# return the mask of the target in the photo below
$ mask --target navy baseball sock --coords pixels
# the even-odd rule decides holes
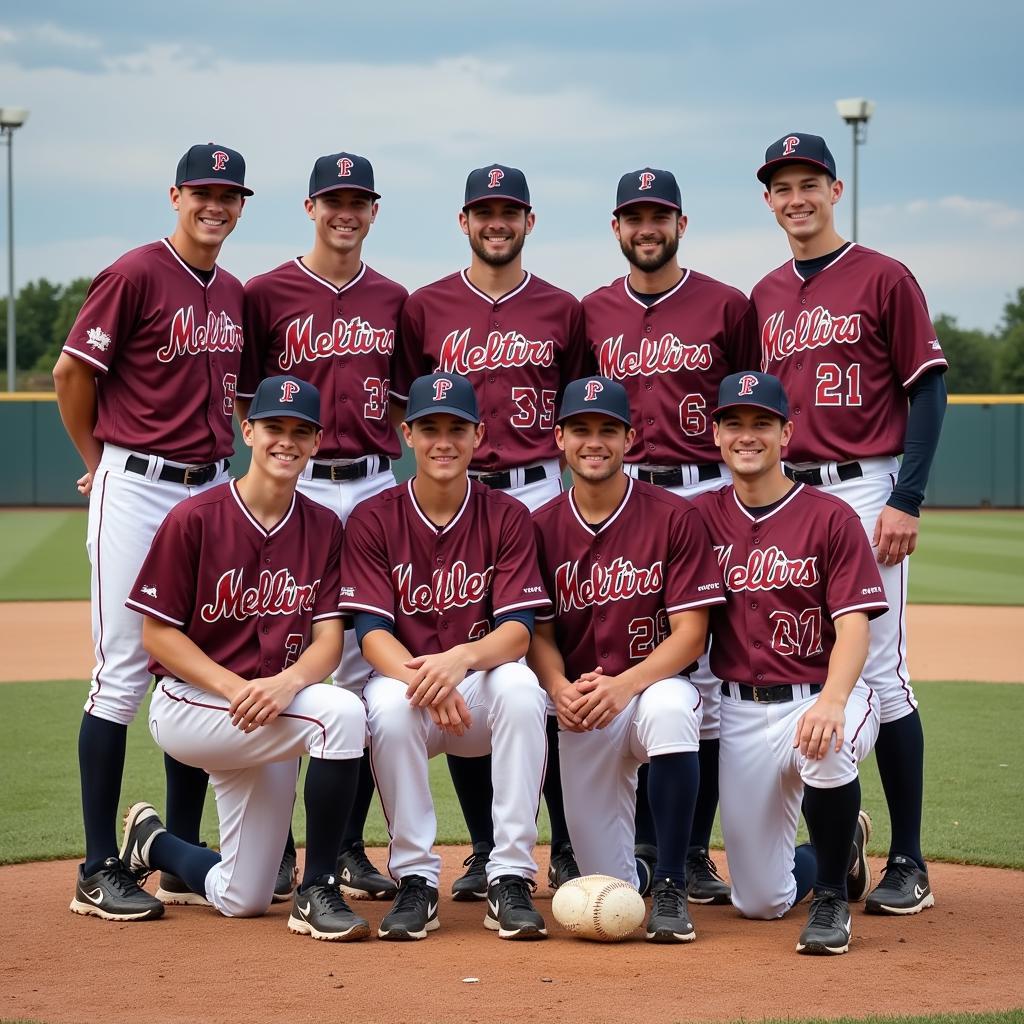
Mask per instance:
[[[914,860],[923,871],[926,867],[920,845],[923,792],[924,738],[919,712],[915,709],[912,714],[881,725],[875,747],[876,760],[888,807],[891,826],[891,839],[889,855],[902,854]]]
[[[127,726],[85,713],[81,722],[78,745],[86,851],[84,870],[86,877],[101,869],[106,858],[117,856],[119,847],[116,835],[116,826],[126,748]]]
[[[306,818],[306,855],[301,889],[305,889],[321,875],[335,875],[342,837],[356,791],[361,759],[330,760],[311,756],[308,765],[304,790]]]
[[[824,789],[806,786],[803,803],[803,811],[817,859],[817,873],[814,884],[815,891],[831,890],[846,898],[846,880],[850,865],[851,853],[861,802],[860,780],[856,778],[850,782],[837,788]]]
[[[163,832],[155,837],[149,850],[148,861],[152,867],[172,874],[183,880],[191,891],[206,896],[205,879],[210,869],[222,859],[220,853],[198,845],[190,843],[168,832]]]
[[[552,851],[569,843],[570,839],[565,815],[560,773],[560,764],[557,717],[553,715],[546,715],[546,723],[548,754],[543,783],[543,793],[549,816]]]
[[[690,846],[708,848],[711,844],[711,835],[719,800],[719,738],[704,740],[700,740],[698,754],[700,769],[700,780],[697,795]]]
[[[189,843],[198,845],[200,841],[200,828],[209,776],[203,769],[183,764],[165,752],[164,761],[166,780],[166,813],[164,819],[168,832]]]
[[[696,751],[658,755],[651,758],[648,780],[648,797],[656,829],[658,853],[653,882],[669,878],[680,888],[685,888],[685,860],[688,849],[699,780],[699,761]]]
[[[794,867],[792,872],[796,882],[797,888],[794,904],[800,902],[813,887],[817,874],[817,859],[814,848],[811,844],[801,844],[794,850]]]
[[[349,814],[340,849],[345,850],[357,843],[363,841],[363,835],[375,785],[370,763],[369,748],[363,750],[360,762],[358,780],[353,805]]]
[[[490,848],[494,846],[492,813],[493,793],[491,778],[491,755],[471,758],[448,755],[447,761],[454,788],[473,844],[486,843]]]
[[[635,813],[634,817],[635,833],[635,843],[653,846],[657,846],[657,840],[654,819],[651,813],[649,798],[649,764],[640,764],[638,772]]]

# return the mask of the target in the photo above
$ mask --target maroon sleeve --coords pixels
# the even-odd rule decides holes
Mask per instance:
[[[692,506],[673,514],[669,527],[669,555],[665,569],[664,600],[667,613],[672,614],[699,607],[726,603],[721,573],[706,528],[698,510]]]
[[[266,355],[270,341],[266,324],[264,304],[259,290],[250,284],[244,289],[243,328],[244,345],[241,357],[237,395],[242,398],[252,398],[259,383],[266,375],[265,365]]]
[[[137,286],[119,273],[104,272],[94,279],[88,291],[86,298],[63,347],[64,351],[105,373],[110,369],[120,342],[134,334],[141,298]]]
[[[390,362],[390,378],[389,397],[404,402],[407,398],[411,379],[406,379],[409,372],[409,366],[406,348],[409,342],[409,338],[404,329],[404,319],[405,307],[408,303],[408,294],[406,293],[403,299],[396,322],[394,348]]]
[[[553,581],[553,575],[550,571],[545,542],[545,532],[537,518],[532,518],[532,525],[537,554],[537,561],[542,581],[546,587],[549,581]],[[534,616],[537,621],[552,621],[555,617],[555,608],[553,603],[549,603],[548,607],[539,609]]]
[[[731,327],[726,343],[731,372],[739,372],[745,370],[761,370],[761,349],[756,308],[751,300],[745,300],[741,316]]]
[[[422,304],[414,294],[408,298],[404,304],[399,322],[390,392],[396,399],[406,400],[412,382],[424,372],[422,368],[423,356],[423,311]],[[399,347],[398,337],[402,343]]]
[[[510,504],[506,506],[499,527],[499,534],[492,586],[493,617],[528,608],[536,608],[546,612],[550,603],[541,578],[533,527],[526,507],[512,498]]]
[[[342,551],[338,608],[347,613],[367,612],[382,615],[394,622],[396,618],[396,604],[385,535],[377,518],[359,514],[358,509],[348,520]]]
[[[826,589],[826,601],[830,615],[834,619],[850,612],[864,612],[872,619],[884,613],[888,608],[878,568],[873,552],[859,520],[854,514],[841,518],[836,513],[829,539],[829,562]]]
[[[313,621],[340,617],[339,600],[341,573],[341,563],[343,544],[343,528],[340,520],[335,518],[327,557],[321,577],[321,582],[313,612]]]
[[[562,390],[570,381],[595,374],[597,370],[594,356],[587,343],[583,309],[581,303],[575,302],[572,313],[569,340],[561,367],[561,384]]]
[[[929,315],[925,298],[917,282],[912,275],[908,274],[898,281],[883,302],[881,317],[890,350],[890,358],[903,388],[907,390],[920,375],[928,369],[948,366]]]
[[[166,518],[157,531],[142,567],[125,603],[128,608],[183,629],[191,618],[197,595],[199,536],[193,536],[188,520],[172,513]]]

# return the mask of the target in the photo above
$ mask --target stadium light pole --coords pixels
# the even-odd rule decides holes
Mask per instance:
[[[13,393],[16,389],[16,334],[14,268],[14,218],[13,195],[13,135],[15,130],[23,125],[29,116],[29,111],[23,108],[9,107],[1,107],[0,112],[0,131],[7,144],[7,180],[8,188],[7,217],[8,239],[8,294],[7,317],[7,391]]]
[[[853,140],[852,187],[852,241],[856,242],[858,238],[858,148],[867,141],[867,124],[875,109],[875,102],[862,98],[836,100],[836,107],[839,114],[847,124],[851,125]]]

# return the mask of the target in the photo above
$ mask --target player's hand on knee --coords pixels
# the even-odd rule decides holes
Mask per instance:
[[[565,730],[573,732],[585,732],[581,724],[581,719],[569,709],[583,696],[575,684],[566,681],[565,685],[552,696],[552,701],[555,707],[557,719],[561,727]]]
[[[844,738],[845,706],[842,702],[820,697],[802,716],[797,725],[792,747],[798,747],[803,755],[812,761],[825,758],[834,741],[834,749],[837,753],[841,750]]]
[[[439,703],[428,706],[428,712],[435,724],[445,731],[461,737],[472,724],[472,718],[463,697],[458,690],[453,690]]]
[[[236,695],[229,706],[233,724],[247,733],[271,722],[291,703],[296,691],[293,683],[281,674],[271,677],[259,678],[248,682]]]
[[[579,691],[584,695],[578,707],[574,706],[572,710],[579,716],[584,729],[605,728],[625,708],[632,696],[632,690],[628,681],[616,676],[605,676],[600,669],[594,672],[584,674],[576,685]]]
[[[414,706],[421,707],[440,704],[463,681],[469,668],[469,658],[461,644],[448,650],[437,654],[414,657],[405,663],[405,667],[415,672],[414,676],[407,688],[406,696]]]
[[[919,518],[908,514],[889,505],[884,505],[875,525],[872,542],[877,551],[877,562],[887,566],[895,565],[915,551],[919,529]]]

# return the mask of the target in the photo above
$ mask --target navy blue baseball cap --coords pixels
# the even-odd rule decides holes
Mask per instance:
[[[264,379],[258,386],[252,400],[247,418],[251,421],[264,418],[277,417],[289,417],[308,421],[322,427],[320,393],[314,385],[291,375],[282,375]]]
[[[364,157],[345,152],[340,152],[319,157],[316,161],[310,177],[309,186],[309,197],[314,198],[319,195],[339,189],[355,189],[368,193],[375,200],[381,197],[375,190],[373,169],[369,160]]]
[[[245,169],[245,162],[241,154],[230,148],[213,143],[195,145],[189,148],[178,162],[175,179],[175,186],[190,185],[194,186],[213,184],[230,185],[238,188],[244,196],[250,196],[255,193],[244,185]]]
[[[609,416],[625,424],[627,428],[631,426],[629,400],[625,388],[619,383],[609,378],[600,376],[591,376],[572,381],[565,388],[558,415],[558,424],[562,423],[573,416],[591,414],[597,414]]]
[[[723,412],[732,407],[751,406],[769,411],[785,420],[789,420],[789,404],[782,382],[773,375],[751,371],[744,371],[727,377],[720,383],[718,405],[712,413],[713,420],[719,420]]]
[[[616,197],[616,205],[612,215],[617,216],[622,209],[635,203],[648,202],[671,207],[681,211],[681,194],[674,175],[668,171],[646,167],[636,171],[625,174],[619,180]]]
[[[498,164],[493,164],[471,171],[467,178],[465,192],[464,209],[475,203],[495,198],[502,199],[516,203],[530,209],[531,205],[529,190],[524,173],[520,169]]]
[[[449,414],[476,424],[480,420],[476,396],[471,383],[466,377],[453,373],[442,372],[418,377],[410,387],[404,421],[409,423],[424,416],[435,414]]]
[[[820,136],[801,133],[790,133],[770,145],[766,151],[764,163],[757,172],[757,178],[766,186],[770,185],[771,178],[775,171],[787,164],[800,163],[817,167],[829,174],[833,179],[837,178],[835,161],[824,139]]]

